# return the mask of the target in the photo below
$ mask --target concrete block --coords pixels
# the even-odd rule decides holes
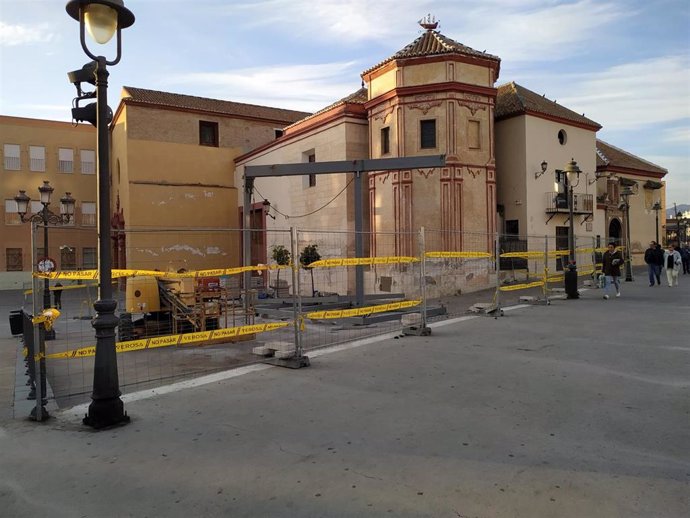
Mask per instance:
[[[274,350],[269,348],[265,346],[257,346],[252,349],[252,353],[256,355],[263,356],[273,356],[274,352]]]
[[[421,313],[410,313],[402,315],[401,321],[402,327],[416,326],[422,324],[422,317]]]
[[[290,350],[294,351],[295,347],[294,342],[282,341],[270,341],[265,343],[265,347],[272,350],[277,351],[285,351]]]
[[[291,349],[292,350],[275,351],[275,358],[281,359],[285,359],[293,357],[295,354],[296,350],[295,348]]]

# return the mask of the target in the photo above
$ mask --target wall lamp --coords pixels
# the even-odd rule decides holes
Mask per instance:
[[[262,204],[264,208],[264,214],[270,217],[275,220],[276,218],[274,215],[270,214],[270,210],[271,204],[269,203],[271,202],[266,199],[264,199],[262,203]]]
[[[535,179],[539,178],[542,175],[547,171],[548,164],[544,159],[541,164],[541,171],[535,172]]]

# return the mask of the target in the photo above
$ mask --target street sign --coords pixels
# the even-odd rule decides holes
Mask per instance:
[[[37,264],[37,268],[40,273],[47,273],[55,271],[56,267],[56,262],[52,258],[48,257],[44,257],[39,260]]]

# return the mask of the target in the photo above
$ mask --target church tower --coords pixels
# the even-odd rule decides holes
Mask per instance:
[[[389,58],[362,73],[362,77],[368,86],[368,100],[366,106],[369,124],[369,149],[372,158],[383,158],[446,154],[446,166],[442,168],[393,171],[368,174],[371,231],[375,233],[395,233],[395,243],[372,242],[375,255],[413,255],[416,239],[411,233],[422,227],[440,231],[441,240],[433,245],[448,250],[459,250],[463,247],[461,231],[486,234],[489,244],[496,229],[496,200],[493,117],[497,90],[493,87],[499,75],[500,57],[474,50],[441,34],[436,20],[428,16],[419,22],[424,31],[420,37]]]

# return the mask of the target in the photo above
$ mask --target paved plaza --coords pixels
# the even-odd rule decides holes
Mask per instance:
[[[648,287],[643,274],[633,283],[623,283],[623,297],[603,301],[601,290],[583,291],[581,300],[507,308],[504,317],[468,316],[435,323],[431,337],[383,337],[312,352],[312,366],[298,371],[258,364],[150,391],[126,394],[125,406],[133,421],[125,427],[95,432],[80,425],[86,406],[60,409],[43,425],[12,417],[3,398],[0,431],[0,504],[3,516],[100,517],[212,516],[245,517],[440,517],[459,518],[520,517],[687,517],[690,513],[690,278],[681,276],[680,288]],[[0,331],[2,385],[13,370],[6,365],[16,344],[3,321]],[[3,311],[14,303],[5,301]]]

